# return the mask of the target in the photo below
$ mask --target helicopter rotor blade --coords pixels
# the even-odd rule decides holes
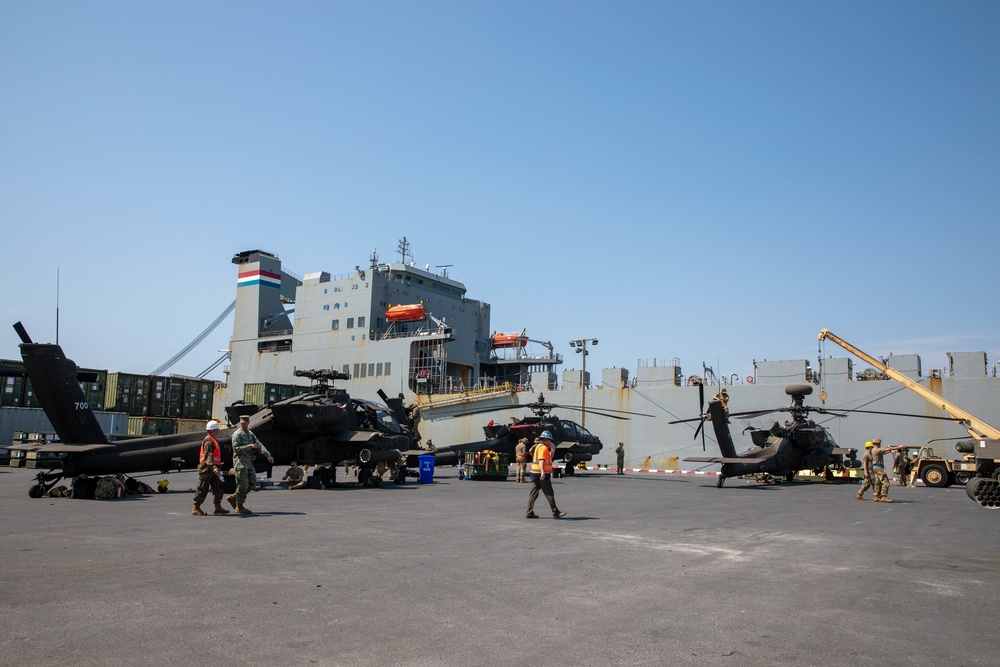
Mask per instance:
[[[699,383],[699,413],[703,416],[703,420],[696,430],[695,435],[696,439],[698,434],[700,431],[702,441],[703,451],[706,451],[705,435],[704,422],[705,424],[704,415],[704,383]]]
[[[655,417],[655,415],[648,414],[600,407],[601,408],[587,408],[585,409],[579,406],[570,406],[558,404],[549,404],[551,407],[559,409],[578,410],[585,410],[589,412],[593,411],[595,413],[616,413],[625,414],[648,417]]]
[[[699,421],[706,421],[702,415],[698,417],[671,421],[667,424],[675,424],[692,422]]]
[[[861,413],[878,414],[894,416],[899,416],[915,418],[939,420],[950,421],[959,423],[963,420],[952,417],[931,416],[908,413],[891,412],[883,411],[875,411],[859,409],[846,409],[842,411],[846,413],[856,412]]]
[[[730,417],[737,417],[743,419],[749,419],[775,412],[783,411],[783,409],[779,408],[777,409],[750,411],[736,412],[730,413]]]

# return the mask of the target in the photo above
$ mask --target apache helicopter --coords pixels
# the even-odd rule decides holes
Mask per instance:
[[[573,475],[577,464],[590,460],[603,449],[603,444],[599,438],[575,422],[550,415],[553,409],[574,410],[625,421],[630,418],[610,413],[615,412],[643,416],[653,416],[640,413],[559,405],[546,402],[543,394],[539,393],[538,400],[525,405],[534,413],[508,425],[498,425],[491,422],[484,427],[486,440],[434,448],[436,465],[457,465],[460,456],[466,452],[489,450],[508,455],[513,460],[516,445],[520,438],[527,438],[531,444],[546,429],[552,433],[556,447],[552,461],[563,463],[565,475]],[[495,407],[486,408],[459,413],[463,416],[516,408],[521,406]]]
[[[812,393],[812,386],[803,384],[788,385],[784,392],[792,398],[789,406],[777,409],[727,413],[721,400],[714,399],[708,403],[708,413],[695,418],[668,422],[672,424],[696,421],[701,422],[695,432],[695,439],[700,431],[704,442],[703,422],[711,420],[723,457],[687,457],[684,461],[695,462],[721,463],[721,472],[716,487],[721,488],[727,478],[760,473],[765,473],[792,481],[797,471],[811,468],[816,474],[861,467],[856,448],[839,448],[827,430],[808,418],[810,411],[843,418],[851,412],[917,417],[921,415],[853,409],[836,411],[804,405],[804,398]],[[776,422],[768,429],[746,428],[743,433],[749,432],[755,447],[741,455],[737,455],[728,424],[728,417],[752,418],[773,412],[789,412],[792,418],[782,426]]]
[[[413,436],[384,405],[351,398],[345,391],[328,387],[328,381],[342,377],[337,371],[296,371],[299,375],[313,378],[316,391],[264,406],[236,405],[227,410],[232,423],[238,415],[250,414],[250,427],[272,454],[275,465],[287,465],[293,460],[306,465],[356,463],[359,483],[375,487],[382,479],[373,473],[379,464],[392,468],[392,481],[404,483],[407,471],[401,463],[401,452],[412,449]],[[39,498],[65,477],[190,469],[197,467],[202,432],[144,437],[113,443],[106,438],[77,381],[77,365],[65,357],[60,345],[33,343],[19,321],[14,327],[23,341],[20,348],[26,372],[44,411],[62,442],[30,448],[40,454],[35,463],[50,469],[39,473],[28,495]],[[223,453],[223,467],[232,465],[231,443],[235,428],[220,430],[217,438]],[[254,462],[259,471],[268,468],[265,460]]]

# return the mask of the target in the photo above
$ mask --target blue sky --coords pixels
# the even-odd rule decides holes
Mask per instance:
[[[258,247],[274,252],[291,271],[345,273],[366,262],[373,248],[387,261],[405,234],[419,266],[448,264],[474,297],[492,303],[493,328],[553,341],[572,369],[571,338],[598,337],[587,370],[679,356],[685,373],[700,372],[702,361],[727,375],[751,375],[753,359],[817,359],[816,333],[825,326],[874,355],[920,353],[925,369],[944,366],[947,351],[986,350],[991,364],[1000,356],[995,264],[1000,206],[1000,4],[993,2],[170,2],[0,2],[0,212],[7,286],[0,298],[0,358],[19,357],[12,322],[22,320],[36,341],[55,340],[56,269],[60,277],[60,344],[81,366],[148,373],[186,345],[235,298],[234,253]],[[231,319],[171,371],[193,375],[214,362],[231,335]]]

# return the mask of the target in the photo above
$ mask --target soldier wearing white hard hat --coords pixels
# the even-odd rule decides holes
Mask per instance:
[[[223,489],[222,481],[219,470],[221,465],[221,449],[216,437],[220,428],[219,422],[211,419],[206,426],[206,435],[201,444],[198,467],[199,481],[192,511],[193,516],[206,516],[205,512],[201,509],[201,505],[207,497],[210,490],[213,494],[214,506],[214,515],[226,514],[230,512],[222,507]]]

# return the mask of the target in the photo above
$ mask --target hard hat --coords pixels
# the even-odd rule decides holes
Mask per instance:
[[[553,440],[553,437],[550,431],[546,430],[541,433],[539,437],[541,439]]]
[[[216,420],[210,420],[206,426],[206,430],[209,431],[216,430],[220,428],[220,423]]]
[[[865,448],[870,448],[874,447],[874,446],[873,442],[869,441],[865,443]]]

